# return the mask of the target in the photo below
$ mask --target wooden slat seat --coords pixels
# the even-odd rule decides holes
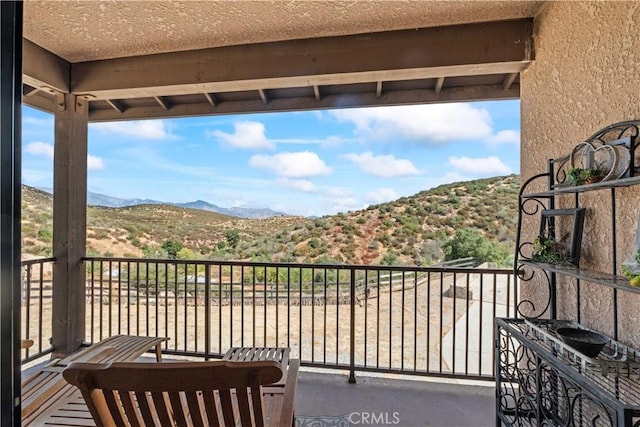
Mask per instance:
[[[136,425],[145,426],[205,426],[267,426],[290,427],[294,424],[294,408],[299,360],[291,360],[289,364],[289,375],[285,386],[273,386],[282,376],[282,366],[274,361],[242,362],[217,361],[201,362],[181,362],[162,364],[136,363],[91,364],[87,363],[72,363],[63,373],[65,379],[77,386],[81,392],[66,396],[49,410],[41,425],[54,426],[91,426],[95,425],[124,426]]]
[[[101,362],[106,363],[120,361],[124,362],[137,360],[143,353],[155,348],[157,361],[161,361],[161,345],[168,338],[120,335],[116,335],[105,339],[95,344],[85,348],[63,359],[56,359],[23,381],[22,386],[22,425],[41,425],[40,418],[53,405],[59,400],[63,399],[73,393],[74,388],[63,379],[62,374],[63,369],[74,362]]]
[[[280,386],[286,384],[290,353],[290,348],[286,347],[232,347],[227,351],[223,357],[223,360],[236,361],[275,361],[281,364],[283,368],[283,378],[273,385]]]

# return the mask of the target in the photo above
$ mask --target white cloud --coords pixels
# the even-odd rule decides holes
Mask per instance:
[[[251,167],[270,171],[283,178],[304,178],[330,174],[331,170],[317,154],[308,151],[302,152],[285,152],[272,155],[255,155],[250,158],[249,163]]]
[[[104,165],[103,161],[100,157],[94,156],[89,154],[87,158],[87,165],[88,169],[92,169],[96,170],[103,169]]]
[[[375,204],[383,203],[395,200],[399,198],[399,197],[395,190],[388,188],[379,188],[372,192],[367,195],[367,200],[372,203]]]
[[[492,133],[492,125],[491,118],[487,110],[478,108],[466,103],[441,104],[406,106],[383,107],[337,110],[329,112],[341,121],[352,122],[356,127],[357,134],[364,138],[375,140],[394,140],[405,139],[419,141],[428,145],[442,144],[456,140],[481,139],[489,137]]]
[[[275,145],[265,137],[265,128],[263,124],[258,122],[245,121],[241,121],[234,123],[234,133],[226,133],[219,130],[209,131],[206,132],[207,136],[211,136],[219,139],[226,144],[233,147],[255,149],[271,149],[275,147]]]
[[[397,159],[392,155],[382,155],[376,156],[369,152],[359,154],[353,153],[343,156],[348,160],[352,161],[362,170],[372,175],[385,178],[409,176],[421,174],[420,172],[410,160],[402,159]]]
[[[501,145],[506,144],[510,144],[520,147],[520,132],[516,130],[502,130],[486,139],[489,146],[494,148]]]
[[[140,121],[131,121],[113,122],[93,123],[88,125],[105,133],[112,133],[137,137],[143,139],[175,139],[176,137],[171,134],[168,124],[163,120],[144,120]]]
[[[40,185],[44,183],[52,187],[53,176],[51,171],[47,171],[39,169],[23,168],[22,171],[22,176],[23,182],[29,185]]]
[[[47,157],[53,160],[54,154],[54,147],[52,144],[36,141],[38,142],[33,142],[28,144],[25,149],[26,152],[33,155],[42,155]]]
[[[53,160],[54,156],[54,148],[53,144],[46,143],[38,141],[28,144],[25,149],[26,152],[33,155],[41,155]],[[99,157],[88,154],[87,159],[87,165],[88,169],[103,169],[104,165],[103,160]]]
[[[494,156],[483,158],[457,157],[453,156],[448,159],[449,163],[457,170],[464,174],[479,175],[485,175],[487,176],[492,175],[511,174],[511,169],[501,161],[498,157]]]
[[[306,192],[315,192],[316,190],[315,186],[311,181],[304,179],[290,179],[284,178],[278,180],[278,184],[281,186],[301,191]]]

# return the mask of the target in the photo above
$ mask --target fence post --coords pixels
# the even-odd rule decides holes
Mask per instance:
[[[210,266],[207,262],[205,265],[205,361],[210,359],[210,345],[211,324],[210,320],[211,298],[210,268]],[[197,271],[196,273],[196,282],[197,280]]]
[[[350,270],[350,348],[349,371],[349,377],[348,382],[352,384],[356,384],[355,369],[355,296],[355,268],[352,267]]]

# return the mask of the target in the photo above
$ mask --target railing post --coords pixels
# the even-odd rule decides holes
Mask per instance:
[[[350,342],[349,375],[348,382],[352,384],[356,384],[355,369],[355,269],[352,267],[350,270]]]
[[[209,360],[210,350],[210,345],[211,323],[210,319],[211,299],[210,267],[210,264],[206,263],[205,266],[205,360]]]

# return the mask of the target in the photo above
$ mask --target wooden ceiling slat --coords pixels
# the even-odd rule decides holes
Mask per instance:
[[[228,94],[228,98],[218,104],[216,108],[212,109],[210,104],[204,100],[199,103],[175,103],[168,111],[157,105],[129,106],[122,115],[111,109],[102,109],[90,110],[89,119],[93,122],[117,120],[130,120],[153,117],[159,118],[207,115],[232,114],[284,111],[309,110],[356,107],[364,105],[371,106],[405,105],[441,102],[460,102],[476,100],[488,100],[517,99],[519,95],[519,87],[515,85],[505,91],[502,84],[498,85],[470,86],[449,88],[440,94],[430,90],[411,90],[385,91],[381,97],[377,97],[374,90],[358,92],[348,90],[340,92],[337,87],[323,88],[323,97],[318,101],[311,96],[304,97],[270,98],[268,105],[259,98],[241,97],[232,92]],[[227,94],[218,94],[221,98]]]
[[[507,90],[510,88],[515,80],[519,75],[519,73],[510,73],[512,74],[508,74],[504,81],[503,86],[504,89]]]
[[[517,20],[336,37],[285,41],[252,45],[236,46],[95,61],[72,64],[71,90],[76,93],[91,94],[97,99],[121,99],[148,96],[166,96],[190,93],[221,92],[275,88],[432,78],[460,75],[501,74],[520,72],[532,61],[532,19]]]
[[[205,92],[204,95],[206,99],[209,103],[210,105],[215,107],[217,104],[217,100],[214,94]]]

